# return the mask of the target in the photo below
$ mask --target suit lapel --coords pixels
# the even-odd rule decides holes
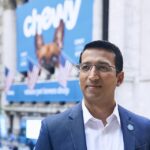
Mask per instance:
[[[119,112],[121,121],[122,133],[123,131],[124,146],[125,148],[123,149],[127,150],[131,150],[135,149],[135,128],[134,124],[131,120],[131,118],[128,114],[127,110],[126,110],[120,106],[119,107]]]
[[[87,150],[86,146],[85,133],[83,119],[81,104],[77,104],[79,105],[75,106],[69,115],[69,126],[68,126],[70,129],[71,138],[73,142],[74,148],[74,150]]]
[[[81,103],[80,103],[73,108],[68,117],[68,123],[67,127],[70,133],[72,142],[73,142],[74,150],[87,150],[86,144],[85,133],[84,125],[83,120],[82,108]],[[131,150],[135,149],[135,126],[130,117],[128,111],[123,108],[120,105],[119,107],[119,111],[121,123],[122,133],[123,131],[124,146],[124,150]]]

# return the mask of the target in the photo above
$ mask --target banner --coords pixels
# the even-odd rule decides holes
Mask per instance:
[[[26,86],[27,82],[26,80],[20,84],[16,84],[12,86],[11,90],[7,93],[7,99],[11,101],[18,101],[22,100],[27,101],[47,101],[47,100],[51,101],[55,100],[57,101],[62,100],[66,101],[77,100],[81,99],[81,95],[80,88],[78,82],[78,73],[73,65],[78,64],[79,56],[83,48],[86,43],[92,40],[93,5],[93,1],[89,0],[41,0],[34,0],[22,6],[18,7],[16,11],[17,19],[17,65],[18,71],[23,75],[28,77],[29,71],[31,72],[31,67],[38,66],[38,71],[34,71],[32,77],[36,75],[36,79],[32,84],[32,89],[30,89]],[[59,92],[60,89],[68,92],[66,94]],[[42,90],[48,88],[46,91]],[[39,76],[37,79],[37,74]]]
[[[21,84],[16,85],[18,84],[12,86],[7,95],[7,99],[9,99],[9,101],[22,102],[32,102],[30,101],[37,102],[46,102],[50,101],[55,102],[68,102],[77,101],[75,102],[82,100],[82,95],[80,91],[79,82],[78,80],[74,80],[72,81],[68,81],[67,86],[65,87],[60,86],[59,83],[50,81],[42,83],[37,83],[34,89],[31,89],[33,90],[27,88],[27,85]]]

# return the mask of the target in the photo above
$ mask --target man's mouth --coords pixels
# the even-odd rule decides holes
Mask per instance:
[[[91,84],[86,86],[89,88],[101,88],[103,86],[99,85],[95,85]]]

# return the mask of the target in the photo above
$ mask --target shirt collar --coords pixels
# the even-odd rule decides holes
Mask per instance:
[[[94,118],[89,111],[85,105],[84,100],[82,101],[82,105],[83,115],[84,125],[87,124],[88,121],[91,120],[100,120],[95,118]],[[117,103],[112,114],[106,119],[107,121],[108,122],[109,122],[113,119],[115,118],[120,126],[121,124],[120,118],[119,114],[118,105]]]

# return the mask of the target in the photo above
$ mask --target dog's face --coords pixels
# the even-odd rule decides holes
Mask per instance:
[[[43,38],[42,35],[37,35],[36,34],[35,39],[36,55],[38,59],[40,64],[52,74],[55,72],[55,67],[58,67],[60,62],[59,61],[59,57],[61,53],[61,50],[63,46],[64,30],[64,24],[62,20],[61,20],[59,25],[56,29],[54,36],[53,42],[48,44],[44,44]]]

